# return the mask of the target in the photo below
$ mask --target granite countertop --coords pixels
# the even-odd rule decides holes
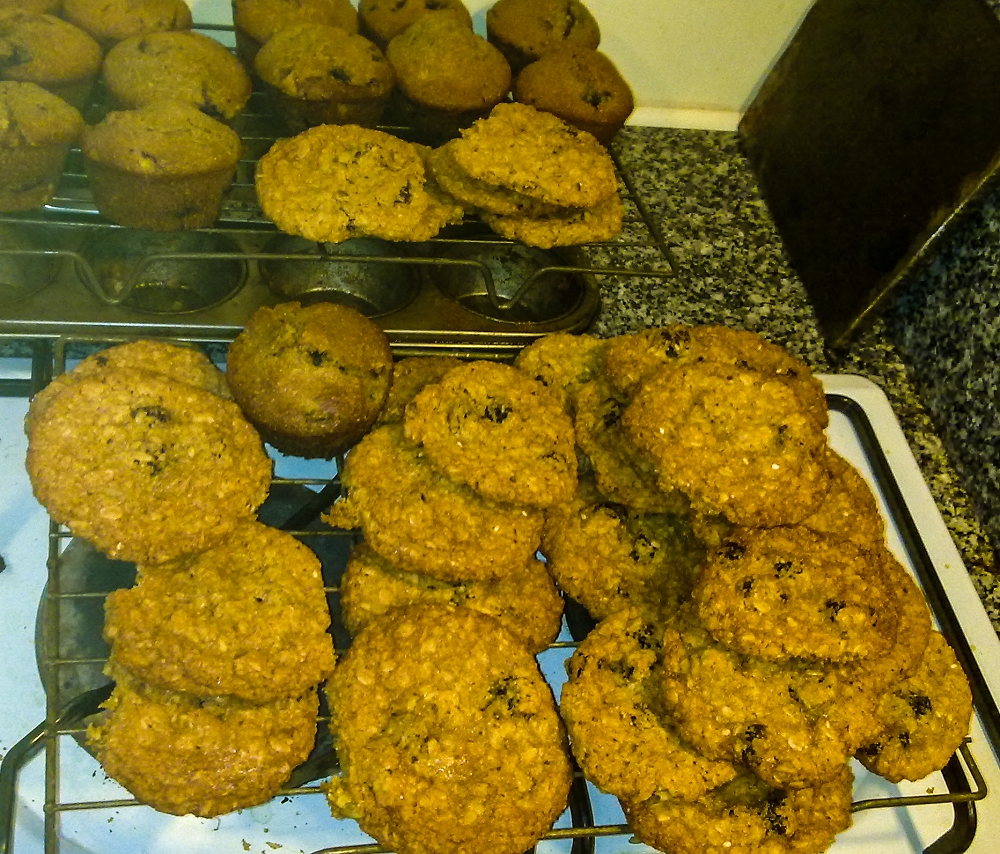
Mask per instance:
[[[615,141],[616,154],[674,255],[678,276],[671,278],[610,277],[602,286],[602,306],[592,331],[606,337],[671,322],[716,323],[752,330],[787,348],[820,373],[853,373],[876,383],[886,394],[996,631],[1000,634],[1000,582],[990,542],[972,506],[901,355],[881,320],[857,338],[845,353],[831,354],[825,347],[803,286],[789,265],[778,234],[758,190],[753,172],[741,153],[736,133],[652,128],[624,128]],[[629,265],[648,262],[633,250],[595,252],[595,261]]]

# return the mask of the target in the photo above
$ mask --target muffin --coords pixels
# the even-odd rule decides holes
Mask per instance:
[[[350,33],[358,33],[358,19],[357,12],[349,0],[232,0],[237,55],[248,70],[253,69],[256,55],[261,46],[280,30],[296,24],[321,24],[338,27]]]
[[[521,71],[514,86],[514,99],[555,115],[572,125],[592,134],[606,145],[623,125],[634,108],[633,96],[630,88],[610,59],[597,50],[562,47],[547,53]]]
[[[395,36],[400,34],[419,18],[430,11],[448,10],[454,13],[471,30],[473,26],[471,16],[462,0],[360,0],[358,7],[361,31],[384,49]]]
[[[137,110],[111,112],[97,125],[85,128],[82,143],[84,161],[95,203],[100,213],[118,224],[160,231],[200,228],[211,225],[218,217],[224,192],[231,183],[242,148],[239,136],[228,126],[206,115],[192,105],[176,101],[160,101]]]
[[[0,79],[36,83],[80,109],[85,105],[100,70],[101,62],[101,50],[96,41],[78,27],[52,15],[0,7]]]
[[[62,0],[0,0],[0,9],[17,8],[24,11],[57,15],[62,7]]]
[[[516,73],[548,52],[562,46],[595,49],[600,43],[600,33],[597,21],[580,0],[498,0],[487,12],[486,19],[487,39],[500,49]]]
[[[452,138],[479,118],[486,116],[495,105],[506,98],[511,86],[511,70],[503,55],[483,38],[473,32],[452,12],[427,12],[391,42],[387,49],[387,56],[396,74],[398,91],[394,106],[401,123],[412,126],[435,141]]]
[[[371,127],[377,124],[394,85],[395,77],[392,67],[378,47],[368,39],[335,26],[320,24],[297,24],[279,31],[257,53],[254,68],[272,100],[275,110],[294,134],[317,124],[354,124]]]
[[[0,211],[7,212],[27,210],[44,205],[52,196],[60,178],[67,151],[79,138],[83,128],[83,120],[78,110],[34,83],[3,81],[0,85],[0,114],[6,118],[0,125]]]
[[[103,66],[103,77],[115,109],[134,109],[164,98],[191,103],[209,116],[229,122],[241,112],[249,99],[252,87],[249,76],[238,59],[218,41],[202,34],[188,31],[164,31],[123,39],[106,54]]]
[[[119,41],[137,35],[168,30],[185,30],[191,28],[193,22],[190,8],[184,0],[63,0],[62,16],[86,31],[97,40],[105,51]]]
[[[351,307],[322,302],[307,307],[294,302],[258,309],[228,349],[227,376],[234,398],[265,440],[284,453],[312,458],[329,458],[353,445],[368,431],[385,403],[392,378],[392,357],[388,338],[381,328]]]

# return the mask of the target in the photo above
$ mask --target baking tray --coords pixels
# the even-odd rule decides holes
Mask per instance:
[[[53,724],[63,704],[81,687],[67,673],[99,668],[100,652],[90,659],[61,645],[59,611],[78,613],[82,599],[90,595],[92,610],[102,594],[73,589],[60,561],[51,559],[44,589],[43,648],[71,655],[41,656],[40,669],[48,675],[48,692],[39,687],[34,619],[42,588],[26,599],[20,620],[32,627],[29,642],[13,645],[0,690],[20,698],[1,725],[0,736],[8,746],[45,718],[31,741],[9,749],[0,774],[0,817],[10,825],[16,852],[174,851],[179,847],[192,854],[230,850],[269,852],[282,849],[346,853],[378,850],[353,822],[332,820],[321,792],[314,784],[291,790],[263,806],[211,820],[165,816],[136,803],[117,784],[107,779],[93,758],[77,743],[81,729]],[[944,771],[916,784],[893,785],[856,767],[855,825],[836,840],[833,851],[898,854],[928,850],[937,854],[996,851],[1000,846],[999,766],[995,755],[1000,725],[996,704],[1000,646],[942,523],[885,397],[872,383],[855,377],[823,376],[831,411],[830,442],[874,483],[888,526],[890,546],[913,571],[928,598],[940,627],[948,636],[974,683],[976,710],[970,741]],[[539,851],[606,854],[621,851],[631,836],[615,800],[577,779],[573,804],[539,846]],[[21,469],[11,480],[10,493],[18,508],[31,505],[34,534],[25,540],[26,555],[11,558],[11,571],[0,574],[0,586],[41,569],[47,558],[56,558],[70,539],[68,532],[47,524]],[[336,463],[275,456],[279,483],[290,488],[319,487],[335,479]],[[564,678],[563,664],[577,642],[566,625],[554,645],[538,658],[557,694]],[[20,469],[24,449],[19,420],[27,406],[23,397],[0,401],[14,412],[4,424],[3,443]],[[51,370],[60,371],[69,341],[58,341]],[[23,394],[28,377],[23,375],[7,385],[8,392]],[[343,537],[347,534],[330,532],[304,536]],[[10,519],[11,507],[0,504],[4,519]],[[629,845],[630,852],[650,850]]]

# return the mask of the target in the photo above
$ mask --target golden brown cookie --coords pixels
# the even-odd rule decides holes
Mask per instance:
[[[318,698],[315,689],[297,698],[280,699],[264,705],[160,691],[131,680],[119,678],[102,718],[89,728],[87,738],[105,772],[141,801],[166,814],[212,817],[264,803],[276,795],[295,767],[306,759],[315,741]]]
[[[407,408],[404,423],[407,438],[421,445],[431,463],[444,474],[463,482],[490,499],[544,507],[570,499],[577,487],[577,465],[572,424],[555,393],[510,365],[475,360],[451,370],[438,382],[423,389]]]
[[[401,568],[446,581],[485,580],[496,579],[521,570],[538,549],[543,521],[541,510],[493,501],[434,470],[419,447],[405,439],[401,425],[385,425],[370,432],[346,457],[342,480],[347,495],[333,506],[324,519],[336,527],[361,529],[367,542],[388,561]]]
[[[590,208],[564,208],[555,213],[533,217],[525,216],[502,216],[489,213],[482,213],[483,221],[500,235],[529,245],[547,249],[557,246],[567,246],[608,241],[620,233],[623,225],[623,209],[620,197],[616,194]]]
[[[565,410],[571,415],[576,411],[576,399],[582,387],[602,374],[603,370],[606,340],[584,333],[554,332],[540,337],[519,351],[514,363],[516,367],[556,392],[563,400]]]
[[[334,814],[356,816],[362,828],[387,849],[406,854],[464,851],[473,854],[520,854],[534,845],[566,807],[572,772],[564,732],[551,690],[531,653],[492,618],[471,609],[428,605],[399,609],[372,622],[357,636],[329,684],[332,730],[336,733],[342,773],[326,786]]]
[[[435,356],[416,356],[403,358],[394,363],[391,386],[386,402],[377,420],[378,424],[402,423],[406,406],[425,386],[438,381],[451,369],[463,363],[457,357],[433,355]]]
[[[236,527],[220,545],[178,561],[151,567],[140,566],[137,585],[115,591],[107,598],[104,635],[111,644],[115,662],[143,681],[160,688],[204,696],[231,696],[262,704],[288,696],[297,696],[329,677],[334,665],[333,641],[328,631],[330,619],[318,557],[291,535],[254,521]]]
[[[43,417],[32,423],[26,463],[36,497],[55,519],[111,557],[143,563],[159,563],[209,547],[225,538],[237,525],[253,517],[266,496],[273,468],[257,434],[235,404],[205,390],[139,369],[123,368],[82,377],[62,390],[46,405]]]

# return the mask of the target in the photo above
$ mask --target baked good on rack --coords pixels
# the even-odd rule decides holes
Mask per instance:
[[[605,148],[590,135],[577,130],[556,117],[523,104],[501,103],[496,106],[488,117],[466,129],[449,149],[456,163],[465,173],[482,182],[511,190],[556,207],[591,208],[609,200],[618,190],[613,164]]]
[[[427,385],[440,380],[449,370],[462,364],[461,360],[455,357],[441,355],[405,357],[394,363],[392,381],[386,403],[377,419],[377,424],[399,423],[403,420],[405,408],[414,397]]]
[[[117,42],[133,36],[168,30],[186,30],[192,27],[193,21],[190,6],[183,0],[63,0],[62,16],[86,31],[98,41],[105,51]]]
[[[916,781],[943,767],[959,747],[968,733],[973,707],[972,695],[968,680],[953,650],[940,632],[932,631],[916,672],[895,684],[881,697],[876,713],[881,730],[876,739],[857,750],[856,756],[866,768],[894,783],[906,779]]]
[[[498,0],[487,10],[486,23],[488,39],[504,53],[516,73],[550,51],[563,46],[596,49],[600,42],[600,29],[595,18],[580,0]]]
[[[739,770],[729,761],[708,759],[680,738],[660,697],[662,648],[655,625],[644,620],[640,613],[627,605],[601,621],[580,644],[566,664],[568,680],[561,689],[560,710],[570,738],[572,752],[588,780],[601,789],[620,798],[641,801],[656,795],[690,802],[735,778]]]
[[[433,467],[492,499],[544,508],[570,499],[577,487],[577,464],[572,423],[556,395],[539,382],[511,366],[481,360],[467,363],[448,372],[440,381],[423,389],[407,407],[404,422],[406,438],[419,444]]]
[[[678,513],[639,513],[615,502],[606,500],[584,481],[577,499],[548,510],[540,548],[559,587],[586,609],[594,619],[601,620],[626,607],[638,610],[652,619],[662,619],[671,615],[690,598],[704,550],[694,536],[686,515]]]
[[[887,653],[895,640],[898,624],[895,594],[882,570],[880,550],[864,549],[799,525],[764,529],[737,529],[723,540],[721,546],[708,554],[692,596],[702,623],[716,640],[732,650],[771,660],[782,660],[790,657],[845,661],[881,656]]]
[[[15,7],[25,11],[57,15],[62,5],[62,0],[0,0],[0,9],[11,8]]]
[[[797,523],[817,510],[829,486],[829,472],[825,464],[826,437],[820,424],[790,386],[761,372],[710,361],[693,361],[657,373],[642,383],[621,416],[625,433],[655,466],[661,489],[684,491],[698,512],[724,514],[730,521],[750,527]]]
[[[290,138],[278,140],[258,162],[254,183],[261,208],[280,230],[316,241],[338,243],[353,237],[370,236],[396,241],[424,241],[436,235],[447,224],[460,221],[465,211],[456,203],[449,203],[426,186],[424,161],[417,147],[390,134],[353,125],[319,125]]]
[[[604,369],[604,355],[606,340],[586,333],[555,332],[541,336],[520,350],[515,358],[514,366],[557,393],[563,400],[565,410],[571,415],[575,414],[577,398],[583,386],[600,376]]]
[[[139,339],[111,346],[87,356],[70,370],[58,375],[32,398],[25,421],[25,431],[30,437],[32,424],[44,419],[44,412],[51,400],[65,388],[82,377],[123,368],[137,368],[166,376],[171,379],[203,389],[224,398],[231,397],[224,375],[199,348],[175,342],[155,339]]]
[[[82,29],[53,15],[32,12],[17,8],[0,7],[0,79],[4,80],[35,83],[79,109],[85,106],[101,67],[101,49],[97,42]]]
[[[106,602],[104,637],[111,645],[114,664],[154,687],[202,696],[229,696],[260,704],[300,695],[326,679],[333,670],[335,656],[319,558],[290,534],[252,520],[229,532],[224,541],[200,553],[156,566],[140,565],[137,585],[111,593]]]
[[[0,212],[28,211],[46,204],[55,193],[69,149],[79,138],[83,129],[83,118],[77,109],[34,83],[7,81],[0,81],[0,114],[4,117],[0,130]]]
[[[871,548],[884,542],[885,528],[873,490],[855,467],[832,449],[828,449],[826,463],[831,479],[830,487],[816,511],[802,521],[802,525],[820,533],[846,540],[861,548]]]
[[[371,547],[395,566],[445,581],[492,580],[521,570],[537,550],[544,518],[538,509],[493,501],[434,470],[419,447],[405,439],[402,426],[389,424],[373,430],[347,454],[341,480],[347,496],[335,503],[323,519],[338,528],[360,528]]]
[[[314,23],[293,25],[280,30],[257,52],[253,67],[263,83],[277,114],[293,134],[319,124],[354,124],[371,127],[378,123],[395,84],[395,76],[392,66],[374,43],[363,37],[334,26]]]
[[[645,800],[626,800],[623,805],[628,824],[638,840],[657,849],[682,854],[707,854],[718,851],[737,854],[818,854],[829,847],[837,834],[851,827],[853,773],[845,764],[835,777],[816,786],[784,789],[768,786],[751,774],[744,773],[693,802],[657,795]]]
[[[623,225],[623,207],[620,197],[616,194],[591,208],[565,208],[553,213],[535,217],[523,216],[504,216],[488,213],[482,213],[482,219],[493,231],[507,238],[545,249],[555,247],[608,241],[620,233]]]
[[[352,817],[385,848],[403,854],[430,854],[462,851],[471,854],[522,854],[543,836],[566,807],[572,776],[564,730],[550,689],[530,652],[494,619],[471,609],[426,605],[398,609],[373,621],[359,633],[328,685],[332,731],[336,734],[342,773],[326,785],[333,814]]]
[[[471,31],[473,26],[471,16],[462,0],[359,0],[358,7],[360,25],[364,33],[384,49],[395,36],[400,34],[421,17],[429,12],[446,10],[455,16]]]
[[[111,557],[143,563],[159,563],[207,548],[225,538],[237,525],[252,518],[267,495],[272,467],[258,436],[235,404],[207,391],[140,369],[122,368],[79,378],[54,396],[39,419],[32,421],[26,464],[35,496],[52,517]]]
[[[115,109],[133,109],[164,99],[182,101],[193,105],[209,116],[230,123],[244,108],[251,94],[250,78],[238,59],[218,41],[200,33],[187,31],[162,31],[123,39],[110,49],[104,59],[102,75]]]
[[[101,215],[121,225],[158,231],[170,231],[208,227],[218,219],[224,194],[232,182],[242,149],[240,137],[228,126],[206,115],[190,104],[177,101],[158,101],[135,110],[111,112],[98,124],[85,128],[81,148],[95,203]]]
[[[451,138],[474,121],[487,115],[494,106],[507,97],[511,84],[511,69],[501,53],[470,28],[467,22],[450,11],[428,11],[388,43],[385,53],[395,72],[397,89],[392,106],[392,119],[415,129],[422,137],[435,142]]]
[[[563,609],[563,601],[543,562],[531,558],[524,567],[493,581],[440,581],[422,573],[414,573],[399,569],[381,557],[368,544],[360,543],[352,552],[340,584],[341,617],[350,634],[356,634],[373,619],[397,607],[423,603],[433,603],[472,608],[495,618],[534,654],[544,650],[558,635]]]
[[[315,458],[331,458],[354,444],[369,430],[384,405],[392,379],[392,355],[388,338],[381,328],[352,307],[322,302],[305,306],[295,302],[258,308],[228,349],[227,377],[235,399],[266,441],[284,453]]]
[[[212,817],[264,803],[276,795],[296,766],[306,759],[315,742],[318,695],[313,689],[300,696],[257,705],[231,699],[203,698],[155,689],[118,673],[117,683],[101,717],[88,728],[87,740],[105,771],[140,801],[163,813]]]
[[[630,88],[612,61],[604,54],[594,49],[563,47],[546,53],[519,73],[514,88],[514,99],[555,115],[572,125],[590,133],[607,146],[634,110],[634,99]]]
[[[358,14],[350,0],[232,0],[236,53],[249,71],[253,69],[256,55],[261,46],[280,30],[290,26],[302,24],[319,24],[339,27],[349,33],[358,33]]]

